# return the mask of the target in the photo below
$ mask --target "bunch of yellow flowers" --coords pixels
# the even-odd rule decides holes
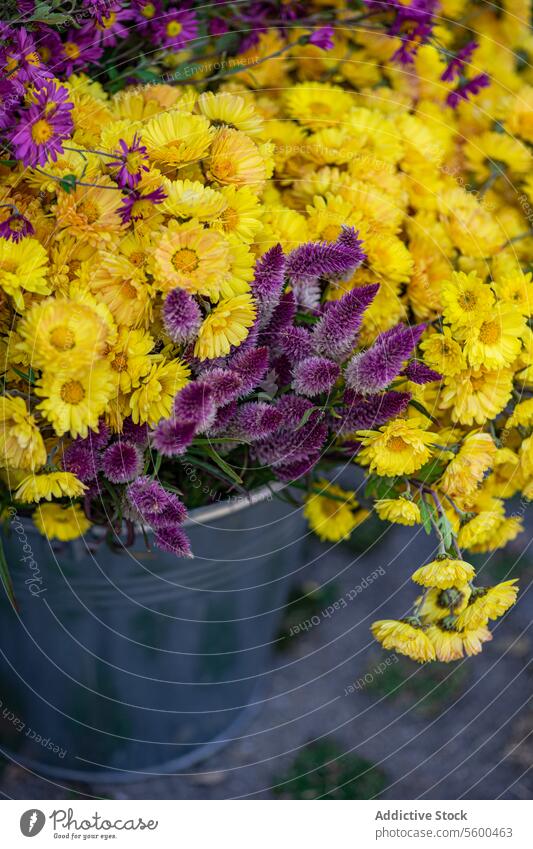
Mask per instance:
[[[87,474],[84,440],[126,433],[128,442],[146,447],[146,433],[171,422],[173,444],[191,445],[193,421],[175,401],[195,377],[215,370],[264,327],[254,277],[262,257],[280,247],[290,258],[305,244],[345,246],[346,233],[357,233],[365,257],[346,274],[317,275],[306,291],[305,274],[285,280],[285,293],[299,302],[297,341],[309,346],[306,327],[314,328],[353,292],[371,293],[347,367],[333,363],[329,428],[336,438],[333,456],[359,464],[368,476],[367,501],[318,476],[303,506],[311,527],[326,541],[347,538],[372,509],[389,522],[434,530],[440,547],[436,559],[412,575],[426,590],[405,619],[376,622],[372,631],[383,645],[419,660],[450,660],[476,653],[491,635],[486,625],[514,604],[517,590],[512,580],[490,588],[474,586],[474,571],[461,552],[489,552],[514,539],[522,529],[522,516],[506,510],[505,501],[519,494],[533,499],[533,284],[528,267],[533,257],[532,214],[533,74],[519,57],[533,52],[525,11],[506,1],[498,11],[476,6],[475,45],[456,52],[456,26],[468,5],[460,0],[445,0],[434,35],[402,64],[394,60],[404,43],[396,32],[349,25],[350,10],[339,2],[328,49],[293,30],[289,39],[278,27],[263,27],[252,45],[239,52],[232,71],[213,83],[200,75],[189,85],[150,83],[111,93],[84,73],[26,88],[28,124],[10,137],[20,157],[0,162],[0,370],[5,385],[0,400],[0,472],[5,489],[3,504],[32,505],[35,524],[49,537],[67,541],[87,531],[91,522],[81,506],[101,468]],[[160,466],[141,450],[129,460],[108,456],[108,480],[121,485]],[[416,338],[399,363],[390,365],[387,333],[418,323]],[[384,389],[410,400],[383,424],[375,424],[373,401]],[[272,373],[261,375],[260,404],[284,391],[281,360],[290,351],[286,340],[272,393]],[[309,401],[291,424],[296,433],[325,412],[325,405]],[[210,433],[216,416],[195,400],[195,433]],[[217,441],[218,470],[229,473],[223,456],[239,438]],[[300,374],[291,385],[297,394],[317,399],[314,393]],[[280,466],[272,447],[264,443],[258,460]]]

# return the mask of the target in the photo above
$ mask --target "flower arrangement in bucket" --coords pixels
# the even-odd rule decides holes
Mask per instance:
[[[475,34],[454,22],[464,10],[464,2],[321,4],[306,9],[266,3],[236,9],[220,4],[211,9],[136,2],[83,2],[78,19],[57,20],[53,4],[20,3],[22,17],[3,26],[0,189],[1,395],[0,400],[1,504],[31,518],[49,540],[67,541],[105,524],[112,539],[130,541],[139,525],[153,532],[153,545],[182,557],[192,556],[183,521],[200,496],[188,482],[188,467],[203,479],[205,503],[280,480],[323,541],[345,540],[374,509],[382,519],[435,532],[439,554],[412,574],[423,592],[405,617],[375,622],[371,630],[383,645],[421,661],[449,661],[477,653],[491,636],[488,624],[512,606],[518,593],[515,580],[481,587],[465,552],[488,552],[503,546],[522,530],[522,517],[505,510],[507,498],[533,496],[533,415],[531,239],[532,79],[528,69],[508,66],[508,53],[532,50],[529,31],[507,7],[477,14]],[[336,469],[362,467],[368,479],[362,499],[335,483]],[[212,74],[212,60],[185,72],[194,57],[221,56],[233,57]]]

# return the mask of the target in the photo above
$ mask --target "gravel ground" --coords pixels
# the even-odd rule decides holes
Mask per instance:
[[[205,763],[185,773],[161,776],[126,785],[69,785],[39,778],[15,765],[7,765],[0,779],[0,791],[5,798],[25,799],[105,797],[135,799],[188,799],[271,798],[271,787],[283,777],[303,745],[325,736],[333,738],[345,753],[352,752],[380,766],[388,778],[382,799],[529,799],[533,797],[533,729],[531,628],[532,594],[527,588],[533,574],[533,562],[522,569],[522,592],[516,608],[494,628],[494,639],[479,657],[462,662],[463,681],[460,688],[428,716],[413,696],[394,699],[371,688],[349,686],[369,672],[375,682],[380,676],[378,665],[383,658],[368,634],[371,620],[401,613],[408,608],[414,591],[408,575],[432,551],[430,539],[409,529],[387,530],[383,542],[359,556],[344,544],[332,548],[313,542],[307,577],[334,590],[337,598],[343,598],[380,567],[383,571],[352,601],[302,634],[292,637],[284,651],[277,653],[270,688],[260,709],[241,736]],[[527,563],[527,541],[511,551],[511,557]],[[424,670],[413,664],[410,671],[413,687]]]

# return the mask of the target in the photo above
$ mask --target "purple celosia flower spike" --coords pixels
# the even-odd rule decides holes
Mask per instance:
[[[313,329],[313,340],[317,353],[330,357],[336,360],[342,360],[351,352],[361,325],[364,312],[374,298],[379,288],[379,284],[354,288],[337,301],[328,302],[323,315]]]
[[[297,248],[288,255],[286,266],[286,272],[292,284],[309,282],[320,277],[333,278],[340,278],[352,273],[361,263],[364,259],[365,255],[361,248],[362,243],[357,237],[357,232],[353,228],[345,227],[342,231],[340,236],[335,243],[321,242],[313,242],[305,244]]]
[[[332,421],[332,426],[340,436],[349,435],[360,429],[375,429],[400,415],[406,410],[411,398],[411,393],[391,391],[377,395],[365,396],[359,395],[351,390],[347,389],[344,398],[344,404],[339,408],[334,409],[337,415]]]
[[[227,368],[218,367],[207,370],[202,373],[202,380],[210,389],[215,403],[217,407],[224,406],[233,401],[242,393],[242,381],[237,372]]]
[[[350,361],[345,371],[346,384],[360,394],[373,394],[385,389],[395,377],[401,373],[404,362],[408,359],[425,329],[425,323],[411,328],[400,323],[379,336],[373,346],[367,350],[356,354]]]
[[[187,511],[184,505],[176,495],[168,491],[157,481],[147,476],[141,476],[128,485],[126,492],[127,499],[133,511],[133,516],[136,520],[146,523],[155,531],[161,531],[167,529],[173,530],[184,522],[187,516]]]
[[[181,423],[173,419],[160,421],[152,435],[152,444],[157,451],[164,456],[172,457],[184,454],[194,438],[196,427],[194,423]]]
[[[138,446],[130,442],[120,440],[113,443],[106,448],[103,454],[102,461],[102,468],[105,475],[109,481],[116,484],[130,482],[140,475],[143,465],[143,460],[142,453]]]
[[[283,293],[278,304],[274,310],[271,320],[261,333],[260,342],[269,346],[275,344],[277,336],[284,330],[288,328],[292,328],[294,319],[296,314],[296,304],[294,295],[292,291]]]
[[[232,424],[236,431],[245,438],[253,441],[264,438],[272,434],[279,427],[282,422],[282,413],[271,404],[264,402],[249,402],[240,406]]]
[[[174,401],[174,417],[179,424],[194,424],[196,434],[210,427],[216,417],[216,406],[211,389],[202,379],[188,384],[181,390],[177,394]]]
[[[99,465],[98,453],[96,452],[88,439],[78,439],[73,442],[65,449],[62,460],[62,466],[65,471],[75,474],[84,484],[94,480],[97,476]]]
[[[280,333],[277,339],[277,343],[281,351],[293,365],[297,363],[313,354],[313,346],[311,333],[305,327],[293,326]]]
[[[127,417],[123,423],[122,438],[130,442],[143,446],[147,445],[149,433],[148,426],[145,424],[138,424],[134,423],[131,417]]]
[[[185,532],[180,527],[167,527],[156,531],[154,541],[157,547],[162,550],[174,554],[178,557],[185,558],[193,558],[189,540]]]
[[[258,348],[239,351],[231,358],[230,367],[237,374],[241,381],[241,386],[239,392],[239,397],[244,397],[254,390],[265,376],[268,368],[268,362],[269,356],[267,347]]]
[[[270,319],[275,308],[279,301],[284,284],[285,274],[285,257],[279,243],[266,252],[256,263],[254,278],[251,284],[251,290],[259,305],[259,326],[264,327]]]
[[[410,362],[406,368],[402,373],[404,375],[412,382],[418,384],[425,384],[442,380],[442,375],[422,362],[414,360]]]
[[[171,339],[178,344],[186,344],[194,339],[202,321],[201,311],[197,303],[191,295],[181,288],[174,288],[167,296],[163,305],[163,320],[166,331]]]
[[[302,395],[313,397],[323,392],[327,392],[331,390],[339,376],[340,372],[340,367],[334,362],[324,357],[317,356],[313,356],[303,360],[297,365],[294,371],[294,379],[292,385],[295,392]]]

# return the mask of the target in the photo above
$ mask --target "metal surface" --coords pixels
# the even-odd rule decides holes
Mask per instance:
[[[4,596],[0,603],[0,747],[11,760],[55,777],[85,781],[123,781],[184,768],[208,755],[239,733],[251,711],[257,707],[271,675],[272,645],[293,575],[303,566],[304,529],[301,514],[263,489],[253,494],[252,503],[239,499],[191,512],[187,529],[196,558],[185,561],[157,550],[147,551],[140,535],[132,549],[115,551],[90,537],[52,546],[31,524],[14,516],[3,541],[20,609],[16,615]]]

